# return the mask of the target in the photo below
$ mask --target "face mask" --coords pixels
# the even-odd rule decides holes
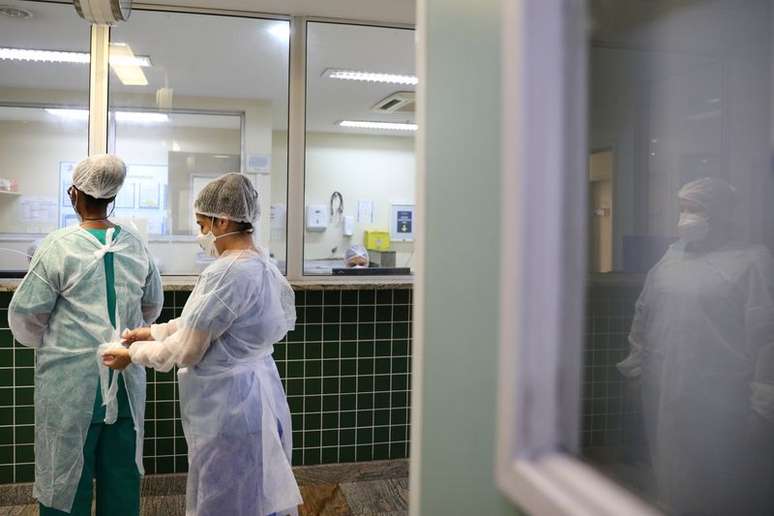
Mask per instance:
[[[200,232],[197,236],[197,241],[204,253],[211,257],[218,257],[220,253],[218,251],[215,242],[219,239],[231,235],[241,233],[238,231],[232,232],[220,235],[216,237],[213,233],[211,228],[209,232],[205,234]]]
[[[697,242],[706,238],[709,232],[709,224],[707,219],[703,216],[692,213],[681,213],[678,225],[678,232],[681,239],[686,242]]]
[[[216,238],[211,231],[203,235],[201,232],[197,235],[197,241],[199,245],[206,255],[213,257],[217,257],[218,255],[217,248],[215,244]]]

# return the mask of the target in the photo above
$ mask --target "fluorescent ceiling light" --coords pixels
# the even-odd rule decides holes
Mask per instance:
[[[40,50],[0,47],[0,60],[6,60],[36,62],[81,64],[86,64],[90,63],[90,54],[87,52],[78,52],[47,50]],[[147,56],[133,56],[129,61],[125,58],[111,55],[110,60],[110,64],[125,65],[133,65],[143,67],[148,67],[152,66],[151,59]]]
[[[144,112],[125,112],[119,111],[115,113],[116,120],[120,122],[137,123],[164,123],[169,121],[169,117],[166,113]]]
[[[64,63],[89,64],[90,58],[89,53],[83,52],[73,52],[46,50],[41,50],[23,49],[0,47],[0,60],[11,60],[35,62]]]
[[[78,109],[61,109],[47,108],[46,112],[54,116],[61,118],[73,120],[84,121],[88,121],[88,110]]]
[[[338,123],[339,126],[351,128],[374,129],[386,130],[407,131],[417,131],[417,125],[409,123],[376,122],[370,121],[352,121],[346,120]]]
[[[328,69],[323,73],[323,77],[334,79],[358,81],[384,83],[406,85],[416,85],[418,81],[417,77],[413,75],[405,75],[356,71],[336,69]]]
[[[149,83],[139,63],[130,46],[124,43],[110,43],[110,56],[109,61],[111,67],[123,85],[128,86],[145,86]]]
[[[169,116],[163,113],[145,112],[135,112],[119,111],[114,113],[117,121],[131,123],[138,123],[142,124],[149,123],[163,123],[169,121]],[[88,121],[89,110],[79,109],[47,108],[46,112],[57,117],[71,120],[84,121]]]
[[[275,22],[267,31],[276,38],[283,41],[288,41],[290,34],[290,24],[287,22]]]

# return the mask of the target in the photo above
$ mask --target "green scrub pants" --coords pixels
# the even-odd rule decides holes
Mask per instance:
[[[71,512],[67,513],[40,505],[40,516],[68,515],[79,516],[90,516],[92,504],[92,479],[96,479],[96,516],[138,516],[140,512],[140,477],[135,461],[136,439],[132,418],[120,418],[113,424],[91,423],[84,447],[84,462],[82,474],[77,489]]]

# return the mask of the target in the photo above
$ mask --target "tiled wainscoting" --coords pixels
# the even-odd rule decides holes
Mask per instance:
[[[275,346],[274,356],[286,389],[293,419],[294,465],[309,465],[407,458],[409,449],[412,289],[407,287],[349,289],[328,287],[324,290],[296,290],[298,325],[285,340]],[[34,351],[15,343],[7,325],[7,309],[12,293],[0,291],[0,483],[31,482],[34,476]],[[187,467],[186,444],[181,425],[175,372],[161,373],[149,371],[146,410],[144,459],[147,473],[184,473]],[[165,292],[165,306],[160,321],[178,316],[187,299],[188,291],[169,291]]]
[[[642,287],[641,282],[630,279],[625,282],[591,282],[587,292],[587,304],[584,361],[582,444],[585,449],[618,447],[625,446],[640,438],[639,405],[627,390],[627,382],[615,366],[629,354],[628,336],[633,318],[635,303]]]

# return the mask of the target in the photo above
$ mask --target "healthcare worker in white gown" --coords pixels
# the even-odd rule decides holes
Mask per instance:
[[[196,219],[201,231],[198,237],[204,251],[219,258],[204,270],[178,319],[126,333],[124,341],[132,345],[126,350],[117,349],[104,356],[105,363],[112,367],[122,367],[129,361],[162,371],[178,366],[182,420],[188,446],[189,469],[186,497],[186,514],[200,516],[254,516],[295,513],[302,500],[291,467],[291,429],[290,412],[272,353],[274,344],[282,339],[295,323],[294,294],[287,281],[264,253],[255,247],[251,233],[259,211],[258,194],[244,175],[232,173],[213,180],[201,192],[195,202]]]
[[[637,303],[630,337],[630,355],[618,366],[621,373],[641,384],[643,415],[661,506],[668,514],[697,516],[728,515],[772,515],[771,476],[774,436],[774,266],[770,253],[762,246],[750,246],[735,241],[732,220],[735,191],[723,180],[704,178],[686,184],[678,193],[681,209],[679,228],[680,238],[650,272]]]

